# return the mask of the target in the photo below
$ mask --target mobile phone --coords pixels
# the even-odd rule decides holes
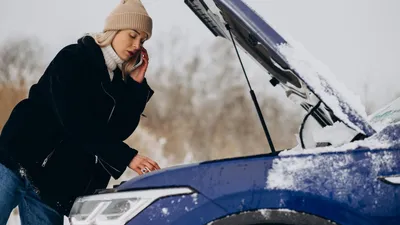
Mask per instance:
[[[139,54],[136,58],[135,66],[133,67],[131,71],[133,71],[137,68],[142,65],[143,61],[143,56],[142,52],[143,53],[142,51],[138,51],[137,55],[138,54]]]

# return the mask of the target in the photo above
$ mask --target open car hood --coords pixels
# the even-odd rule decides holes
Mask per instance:
[[[368,121],[363,105],[342,85],[336,81],[331,75],[325,76],[308,65],[303,58],[299,59],[297,49],[291,45],[256,13],[241,0],[185,0],[185,2],[196,15],[208,28],[214,35],[231,40],[230,31],[239,46],[263,67],[267,70],[272,77],[271,82],[274,86],[279,84],[286,92],[287,97],[299,104],[308,112],[321,101],[321,103],[317,109],[312,111],[312,115],[319,124],[323,127],[331,125],[338,121],[342,122],[349,127],[367,137],[373,135],[375,131]]]

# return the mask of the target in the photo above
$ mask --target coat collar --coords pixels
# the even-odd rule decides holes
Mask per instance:
[[[88,63],[90,64],[89,67],[94,69],[97,73],[99,73],[102,82],[109,82],[111,81],[106,63],[103,53],[100,47],[95,41],[93,37],[89,36],[83,36],[82,38],[78,39],[77,44],[83,48],[87,54],[88,59],[89,57]]]

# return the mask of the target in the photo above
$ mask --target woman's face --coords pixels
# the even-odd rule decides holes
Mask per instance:
[[[134,56],[137,51],[139,51],[143,44],[146,40],[147,38],[147,34],[141,31],[133,30],[122,30],[117,33],[112,42],[112,46],[115,51],[120,58],[124,61],[126,61],[133,56]]]

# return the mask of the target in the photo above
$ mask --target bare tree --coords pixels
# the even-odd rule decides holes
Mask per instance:
[[[195,55],[185,60],[176,60],[176,64],[162,65],[148,73],[147,78],[156,93],[144,112],[148,117],[142,120],[141,126],[157,137],[165,139],[164,152],[158,153],[148,149],[150,155],[163,154],[167,157],[172,157],[176,159],[175,163],[181,162],[187,154],[193,155],[195,161],[199,161],[220,158],[255,154],[269,152],[269,147],[261,126],[236,57],[230,44],[222,40],[218,40],[207,48],[202,47]],[[258,97],[266,119],[277,148],[288,148],[293,146],[301,116],[292,111],[282,112],[286,109],[279,100],[272,96],[263,94]],[[152,61],[162,62],[162,60],[152,59]],[[162,50],[169,51],[165,45]],[[139,141],[136,137],[134,145]],[[174,46],[168,45],[172,48],[180,48]]]
[[[16,40],[10,39],[5,41],[0,47],[0,102],[1,106],[0,115],[0,130],[1,130],[13,107],[22,99],[26,97],[27,91],[28,80],[31,79],[39,74],[43,67],[41,61],[43,54],[43,49],[37,40],[27,38],[25,39],[20,39]]]

